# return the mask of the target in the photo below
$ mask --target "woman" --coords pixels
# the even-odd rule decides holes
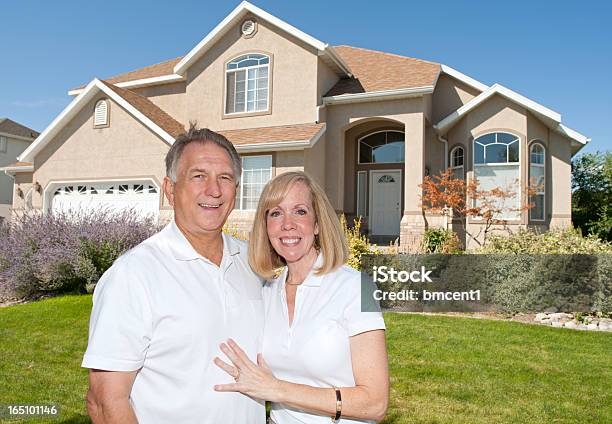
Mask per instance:
[[[349,423],[382,421],[387,408],[389,382],[383,318],[380,312],[361,312],[360,289],[360,273],[345,265],[348,253],[345,237],[333,208],[322,189],[304,172],[288,172],[274,178],[264,189],[259,202],[249,245],[249,261],[254,271],[270,280],[263,289],[266,320],[262,352],[254,364],[233,340],[220,346],[233,365],[215,357],[215,363],[235,378],[236,383],[214,386],[217,391],[239,391],[247,396],[272,401],[271,419],[277,424],[296,423],[328,423],[331,416],[333,422]],[[278,278],[272,279],[275,269],[286,266]]]

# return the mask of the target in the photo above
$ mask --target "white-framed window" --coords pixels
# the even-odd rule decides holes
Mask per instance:
[[[503,200],[503,208],[519,210],[520,206],[520,170],[519,166],[520,148],[520,138],[512,133],[496,132],[480,136],[473,141],[473,152],[474,176],[478,181],[481,190],[491,190],[498,187],[504,190],[510,190],[514,192],[513,196]],[[495,218],[499,219],[520,219],[519,212],[515,211],[508,211]]]
[[[96,103],[94,111],[94,126],[105,126],[109,125],[109,109],[108,100],[102,99]]]
[[[0,153],[5,153],[7,152],[8,144],[8,140],[6,136],[0,136]]]
[[[405,137],[404,132],[391,130],[392,131],[380,131],[372,133],[359,139],[358,144],[358,164],[387,163],[399,163],[404,162],[405,154]]]
[[[262,54],[245,54],[229,62],[226,67],[226,93],[225,114],[243,113],[265,111],[269,110],[269,88],[270,66],[270,57]]]
[[[450,155],[450,161],[451,169],[455,178],[460,179],[464,179],[464,147],[458,146],[451,150]]]
[[[356,215],[359,216],[365,217],[366,215],[367,195],[366,191],[367,175],[367,171],[357,171],[357,202]]]
[[[237,189],[236,200],[236,209],[243,210],[255,210],[257,206],[262,190],[272,176],[272,155],[262,155],[260,156],[242,156],[242,177],[239,185]]]
[[[529,158],[530,156],[529,178],[530,184],[536,191],[531,195],[530,202],[535,205],[530,210],[530,219],[536,221],[545,221],[545,149],[542,144],[536,142],[531,145]]]

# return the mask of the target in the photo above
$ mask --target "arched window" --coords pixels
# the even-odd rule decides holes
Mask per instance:
[[[97,101],[95,106],[94,115],[94,126],[105,126],[109,125],[109,108],[108,101],[104,99]]]
[[[358,145],[358,164],[384,163],[399,163],[404,162],[405,152],[405,137],[403,132],[399,131],[380,131],[368,135],[360,139]]]
[[[247,54],[236,58],[227,64],[226,69],[226,103],[225,110],[226,114],[266,111],[269,109],[269,76],[270,58],[262,54]]]
[[[545,220],[545,149],[543,145],[539,143],[533,143],[530,148],[530,156],[529,179],[531,187],[535,192],[531,195],[530,202],[534,205],[530,210],[530,219],[536,221],[541,221]]]
[[[475,139],[473,143],[473,150],[474,176],[478,181],[481,190],[491,190],[495,188],[500,188],[505,191],[511,191],[514,195],[503,201],[503,207],[507,211],[495,218],[500,219],[520,219],[519,212],[507,210],[512,209],[518,210],[520,206],[520,187],[519,174],[520,140],[517,136],[509,133],[497,132],[483,135]]]
[[[464,148],[459,146],[452,149],[450,153],[450,166],[452,171],[455,178],[462,179],[464,178]]]

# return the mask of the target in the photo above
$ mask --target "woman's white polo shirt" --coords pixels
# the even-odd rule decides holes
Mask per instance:
[[[264,286],[263,293],[265,313],[265,325],[263,347],[263,356],[277,378],[292,382],[318,387],[351,387],[355,386],[349,341],[349,337],[371,330],[386,329],[381,312],[361,312],[361,277],[359,272],[347,266],[343,266],[333,272],[319,276],[312,271],[297,289],[293,323],[289,326],[285,285],[287,271],[286,267],[278,279],[269,282]],[[272,404],[272,417],[277,424],[300,423],[330,423],[330,417],[307,413],[279,404]],[[362,423],[367,421],[341,419],[341,423]],[[322,263],[323,258],[320,254],[312,270],[318,268]]]
[[[248,267],[246,244],[223,234],[223,257],[219,267],[197,253],[172,220],[167,227],[121,257],[102,277],[95,290],[90,325],[89,343],[82,367],[114,371],[138,371],[131,393],[131,402],[140,423],[232,423],[239,424],[265,422],[265,409],[263,404],[239,393],[214,392],[213,385],[233,382],[232,378],[213,363],[213,357],[222,355],[218,344],[232,337],[254,361],[260,349],[263,326],[263,308],[261,296],[261,281]]]

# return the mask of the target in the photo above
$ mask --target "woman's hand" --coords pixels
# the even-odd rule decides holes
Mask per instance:
[[[236,383],[215,385],[213,390],[223,392],[240,392],[251,397],[270,401],[274,402],[278,402],[280,396],[282,381],[274,377],[272,372],[265,362],[261,354],[257,354],[257,364],[253,363],[242,349],[230,338],[227,343],[222,343],[220,347],[223,353],[229,358],[233,365],[230,365],[217,357],[214,358],[214,363],[225,371],[235,379]]]

